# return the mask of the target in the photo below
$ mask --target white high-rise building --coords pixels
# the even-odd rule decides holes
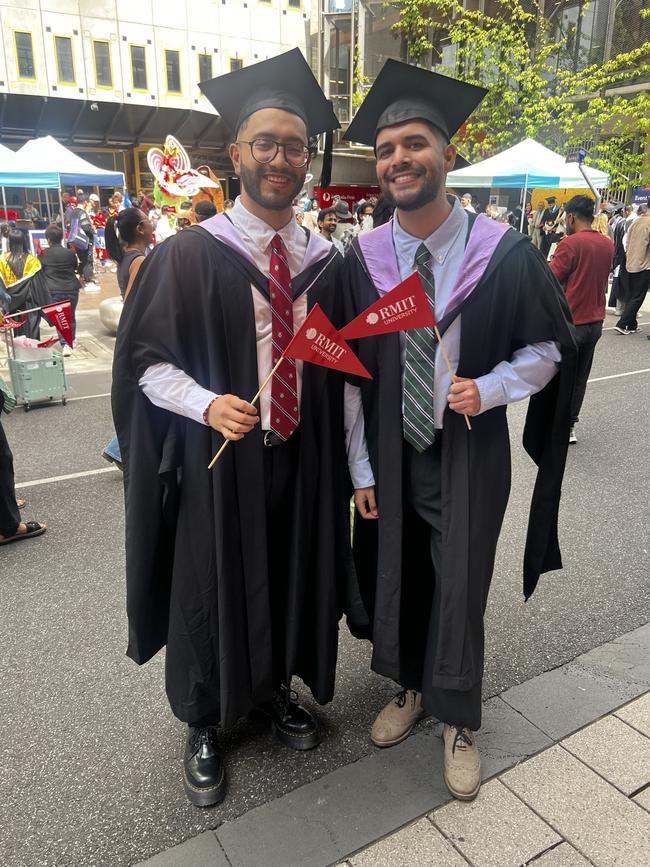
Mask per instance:
[[[199,90],[198,82],[298,47],[306,53],[312,0],[81,0],[2,0],[0,7],[0,142],[14,148],[35,136],[49,134],[100,166],[124,171],[131,191],[153,186],[146,165],[146,151],[150,145],[160,145],[171,132],[191,151],[193,163],[208,162],[227,178],[228,170],[225,147],[228,136],[213,108]]]

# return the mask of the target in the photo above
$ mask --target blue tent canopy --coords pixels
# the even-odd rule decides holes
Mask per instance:
[[[57,189],[64,185],[75,185],[124,187],[124,173],[100,169],[67,149],[50,135],[27,142],[17,153],[0,145],[0,187],[14,188],[19,187]]]

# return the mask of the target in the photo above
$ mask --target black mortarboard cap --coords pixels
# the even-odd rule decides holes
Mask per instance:
[[[429,121],[450,140],[486,95],[486,89],[417,67],[390,59],[385,63],[344,135],[347,140],[374,146],[377,134],[383,128],[418,119]]]
[[[256,111],[266,108],[282,109],[298,115],[305,122],[310,137],[336,129],[340,126],[331,104],[326,98],[300,50],[297,48],[269,59],[201,83],[198,86],[218,112],[229,129],[236,134],[243,121]]]

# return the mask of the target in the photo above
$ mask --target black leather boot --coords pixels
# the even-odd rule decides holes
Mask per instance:
[[[279,741],[291,748],[297,750],[309,750],[319,745],[321,740],[317,722],[310,712],[297,702],[298,696],[294,691],[281,687],[275,694],[271,701],[260,706],[257,710],[270,721],[272,730]]]
[[[226,794],[227,782],[224,762],[218,746],[216,727],[190,727],[187,736],[183,768],[183,780],[185,791],[191,803],[196,806],[205,807],[212,806],[222,801]]]

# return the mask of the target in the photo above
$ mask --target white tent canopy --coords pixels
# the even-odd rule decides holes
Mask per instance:
[[[0,186],[14,188],[18,187],[45,188],[57,189],[60,183],[58,173],[45,171],[35,168],[24,168],[17,153],[5,146],[0,144]]]
[[[66,148],[50,135],[28,141],[16,154],[15,170],[21,170],[25,175],[32,171],[36,174],[45,174],[50,173],[58,175],[60,184],[79,184],[111,186],[124,186],[124,176],[122,172],[110,171],[98,168]],[[34,183],[29,186],[44,186],[44,184]]]
[[[589,185],[583,176],[577,163],[567,163],[564,157],[529,138],[495,156],[447,174],[447,185],[456,188],[547,188],[558,189],[567,188],[588,189]],[[606,173],[590,167],[584,167],[595,188],[600,189],[606,188],[609,183],[609,177]]]

